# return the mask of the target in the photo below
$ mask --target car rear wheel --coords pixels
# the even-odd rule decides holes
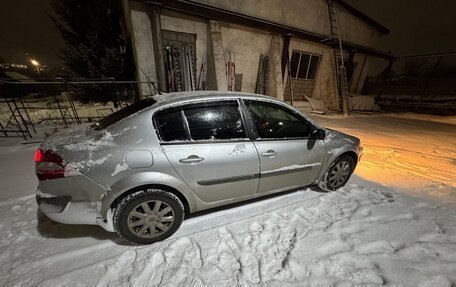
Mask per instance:
[[[184,216],[184,208],[182,203],[176,195],[159,189],[147,189],[133,193],[122,199],[115,210],[113,220],[115,229],[120,236],[128,240],[138,244],[149,244],[166,239],[176,232],[183,220]]]
[[[342,155],[335,160],[331,165],[324,177],[324,183],[327,189],[333,191],[345,185],[348,181],[354,169],[354,161],[350,156],[346,155]]]

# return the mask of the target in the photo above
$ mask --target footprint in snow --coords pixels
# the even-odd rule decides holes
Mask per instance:
[[[449,280],[445,277],[441,275],[437,275],[432,277],[421,284],[420,287],[450,287],[454,286],[450,280]]]
[[[381,241],[376,241],[364,243],[357,246],[356,245],[356,249],[359,253],[364,254],[390,254],[394,253],[398,249],[402,248],[402,244],[395,242],[391,242],[383,240],[379,240]]]
[[[158,286],[162,283],[162,278],[165,267],[165,260],[164,256],[160,253],[155,253],[147,259],[144,266],[137,277],[131,280],[134,286]]]
[[[149,269],[155,269],[151,280],[154,282],[159,282],[160,286],[192,286],[199,282],[203,284],[201,280],[193,276],[188,276],[195,273],[195,270],[201,268],[203,264],[199,245],[193,240],[187,237],[183,237],[174,241],[165,248],[163,254],[155,254],[153,257],[158,261],[149,261],[144,268]],[[144,282],[149,278],[145,274],[143,278],[139,277],[137,280]],[[153,267],[159,266],[160,265],[158,269]],[[158,286],[153,284],[149,286]]]
[[[287,219],[275,213],[266,218],[262,223],[254,222],[249,226],[249,231],[248,235],[237,243],[233,238],[232,234],[226,227],[219,230],[220,246],[226,246],[224,253],[232,255],[231,262],[237,262],[241,267],[236,271],[239,281],[248,285],[275,280],[286,279],[288,267],[289,253],[293,249],[296,238],[296,230],[291,227]],[[233,266],[239,266],[235,264]]]
[[[101,278],[98,282],[96,286],[98,287],[109,286],[125,286],[129,279],[130,274],[132,273],[133,265],[137,255],[135,250],[129,250],[122,252],[113,264],[106,266],[107,271]]]
[[[324,244],[317,249],[317,254],[321,257],[328,257],[341,253],[347,252],[352,250],[353,246],[350,244],[342,240],[333,240],[335,241],[330,241]]]
[[[164,254],[168,267],[177,268],[183,263],[187,264],[194,268],[201,268],[202,264],[201,254],[199,245],[193,240],[187,237],[182,237],[173,242],[165,249]]]
[[[388,202],[393,202],[395,201],[393,196],[391,192],[385,191],[379,191],[380,194],[384,196],[385,200]]]
[[[377,266],[363,256],[359,256],[351,254],[337,254],[337,255],[328,259],[319,261],[316,265],[311,266],[311,272],[315,278],[325,279],[325,286],[351,286],[368,285],[368,286],[384,284],[384,280]]]

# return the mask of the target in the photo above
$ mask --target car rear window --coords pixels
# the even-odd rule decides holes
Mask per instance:
[[[151,98],[147,98],[149,99],[143,99],[138,102],[128,106],[111,114],[95,123],[92,127],[96,130],[101,130],[133,114],[153,105],[153,104],[157,102]]]
[[[189,139],[187,133],[183,119],[182,112],[181,110],[172,110],[168,111],[162,112],[155,116],[156,128],[160,136],[161,140],[166,142],[173,141],[183,141]]]

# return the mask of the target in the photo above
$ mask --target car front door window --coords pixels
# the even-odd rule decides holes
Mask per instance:
[[[310,131],[310,124],[306,121],[293,113],[278,105],[264,102],[252,101],[246,101],[246,105],[251,117],[259,138],[264,139],[274,139],[297,138],[305,138],[309,137]]]

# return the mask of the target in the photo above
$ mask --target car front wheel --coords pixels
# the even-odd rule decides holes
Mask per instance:
[[[345,185],[348,181],[354,169],[354,161],[350,156],[346,155],[342,155],[335,160],[331,165],[324,177],[323,181],[326,189],[333,191]]]
[[[177,196],[169,192],[158,189],[146,189],[132,193],[120,201],[114,212],[113,221],[115,229],[120,236],[128,240],[138,244],[149,244],[166,239],[176,232],[183,220],[184,216],[184,208],[182,203]]]

